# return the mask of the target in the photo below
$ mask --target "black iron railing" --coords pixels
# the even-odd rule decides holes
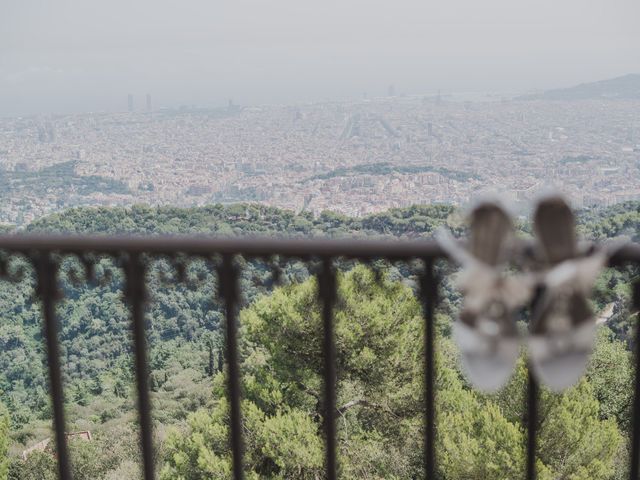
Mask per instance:
[[[0,253],[23,256],[33,265],[37,278],[37,291],[42,304],[59,473],[61,480],[71,479],[65,432],[64,397],[55,306],[60,296],[58,284],[61,257],[74,256],[81,260],[89,273],[96,258],[104,255],[117,259],[125,274],[125,294],[131,313],[144,480],[155,479],[148,364],[144,316],[148,259],[155,257],[176,257],[199,258],[215,262],[218,278],[219,292],[225,314],[227,376],[231,423],[230,434],[234,479],[243,479],[243,447],[240,378],[237,332],[237,312],[239,304],[239,269],[235,258],[269,259],[275,256],[308,261],[320,260],[321,267],[318,273],[318,291],[322,305],[324,381],[324,417],[326,478],[332,480],[338,477],[336,438],[336,367],[333,313],[337,290],[334,261],[342,259],[369,262],[380,259],[392,261],[421,261],[420,286],[425,325],[424,346],[424,422],[424,466],[426,479],[436,479],[435,428],[434,312],[436,307],[438,285],[434,265],[437,260],[446,260],[446,256],[436,243],[429,241],[313,240],[257,239],[219,239],[198,237],[80,237],[52,236],[0,236]],[[535,479],[537,411],[537,387],[533,376],[529,375],[526,415],[525,422],[528,430],[526,479]],[[636,373],[632,436],[630,479],[638,480],[640,452],[640,376]],[[611,267],[629,263],[640,264],[640,245],[631,244],[619,249],[610,261]],[[636,372],[640,372],[640,328],[636,334]],[[640,309],[640,283],[634,286],[634,311]],[[6,272],[6,261],[1,267]]]

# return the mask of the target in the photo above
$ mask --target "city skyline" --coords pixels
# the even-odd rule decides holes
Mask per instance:
[[[23,118],[91,114],[96,114],[130,112],[149,112],[153,110],[217,109],[234,105],[238,107],[292,107],[322,103],[358,102],[364,100],[381,99],[392,97],[446,98],[451,101],[464,102],[490,102],[498,100],[509,100],[538,95],[550,91],[561,91],[587,85],[609,82],[627,77],[640,77],[640,73],[630,72],[614,78],[599,78],[592,81],[583,81],[576,84],[566,85],[558,85],[545,89],[494,91],[471,90],[467,91],[450,91],[439,88],[433,91],[411,92],[400,90],[396,92],[396,85],[392,83],[382,87],[378,92],[364,92],[360,94],[343,98],[324,98],[320,100],[307,99],[298,101],[284,102],[243,103],[237,104],[235,99],[228,98],[215,102],[211,101],[199,104],[195,103],[160,103],[160,107],[156,105],[157,98],[151,95],[146,88],[134,93],[123,91],[112,108],[103,110],[89,110],[28,113],[24,115],[4,115],[0,111],[0,118]]]

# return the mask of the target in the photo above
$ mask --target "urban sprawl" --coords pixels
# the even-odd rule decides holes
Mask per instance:
[[[358,101],[243,107],[231,103],[223,108],[186,108],[153,110],[148,96],[145,109],[136,110],[130,97],[130,112],[102,113],[0,119],[0,188],[4,200],[0,205],[0,222],[21,225],[45,214],[71,206],[148,204],[189,206],[244,201],[262,203],[299,211],[332,210],[355,216],[413,204],[450,203],[465,205],[482,194],[497,194],[513,205],[524,205],[543,189],[558,188],[570,197],[575,206],[604,205],[640,198],[640,100],[524,101],[489,97],[473,102],[438,96],[392,96]]]

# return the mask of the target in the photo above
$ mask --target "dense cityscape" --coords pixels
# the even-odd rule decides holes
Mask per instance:
[[[244,201],[257,202],[299,211],[321,212],[328,209],[357,216],[413,204],[448,203],[464,205],[483,193],[499,193],[512,204],[523,205],[545,188],[557,187],[567,194],[576,206],[607,205],[640,198],[640,121],[637,115],[640,99],[587,99],[568,102],[542,99],[515,99],[484,95],[467,102],[457,95],[407,96],[397,95],[346,102],[330,102],[293,105],[239,106],[231,102],[224,108],[185,107],[153,109],[152,97],[123,97],[123,113],[97,113],[0,119],[0,186],[6,197],[0,209],[1,223],[22,225],[45,214],[70,206],[144,204],[185,206]]]

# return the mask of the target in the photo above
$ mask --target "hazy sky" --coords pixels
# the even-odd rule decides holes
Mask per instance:
[[[389,0],[382,2],[374,0],[125,0],[0,0],[0,115],[126,109],[127,93],[134,93],[137,107],[142,107],[145,93],[151,93],[156,107],[185,104],[222,105],[231,97],[238,104],[279,103],[382,95],[392,83],[399,93],[427,93],[437,91],[521,91],[571,85],[640,71],[640,0]]]

